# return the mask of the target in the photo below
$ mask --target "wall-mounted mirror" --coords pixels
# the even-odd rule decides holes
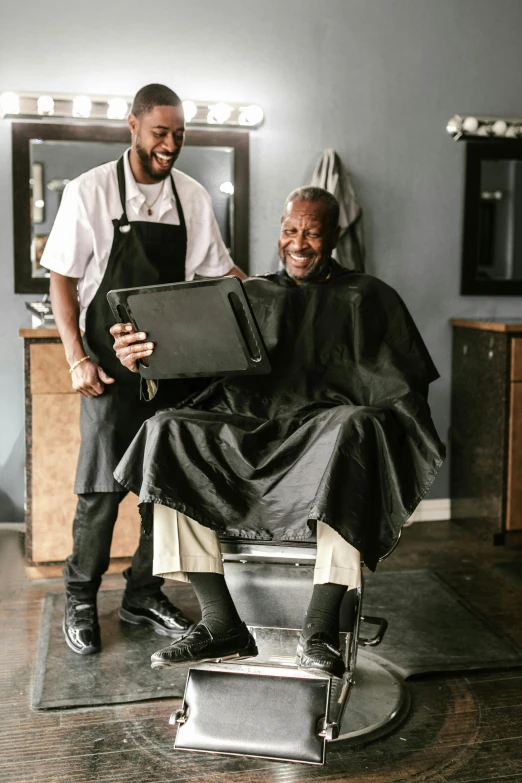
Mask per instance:
[[[39,263],[60,204],[63,191],[67,182],[93,167],[118,158],[129,145],[130,135],[127,128],[96,125],[14,123],[12,128],[13,146],[13,184],[15,263],[15,293],[46,293],[49,289],[48,272]],[[248,270],[248,208],[249,172],[249,138],[246,132],[222,130],[189,130],[186,135],[186,143],[175,166],[201,183],[211,195],[214,211],[225,243],[234,259],[244,270]]]
[[[522,295],[522,140],[499,141],[493,139],[486,142],[466,141],[466,169],[461,293],[477,295]]]

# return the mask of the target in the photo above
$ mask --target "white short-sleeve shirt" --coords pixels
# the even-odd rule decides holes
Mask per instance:
[[[112,221],[122,216],[122,207],[117,183],[116,160],[88,171],[69,183],[64,190],[61,204],[43,254],[41,264],[48,269],[68,277],[78,278],[78,292],[80,307],[80,328],[84,330],[86,311],[101,283],[105,273],[113,241],[114,229]],[[173,168],[172,173],[184,215],[187,232],[187,248],[185,270],[185,279],[190,280],[197,274],[210,277],[218,277],[227,274],[234,264],[224,244],[213,213],[210,195],[196,180]],[[126,191],[126,210],[129,221],[147,221],[179,225],[180,220],[169,176],[166,180],[162,192],[152,216],[148,215],[144,194],[140,190],[132,173],[126,152],[124,156],[124,167]]]

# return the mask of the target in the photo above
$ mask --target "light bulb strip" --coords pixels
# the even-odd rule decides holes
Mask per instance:
[[[466,115],[454,115],[448,122],[446,126],[446,130],[452,137],[456,141],[470,137],[505,139],[518,139],[522,138],[522,118],[507,118],[488,116]]]
[[[43,93],[16,93],[7,91],[0,93],[0,119],[58,119],[62,118],[84,121],[101,121],[113,123],[120,123],[124,122],[132,104],[132,97],[71,95]],[[260,126],[265,118],[260,106],[241,103],[209,102],[186,100],[184,104],[187,125],[192,126],[223,127],[243,127],[252,129]]]

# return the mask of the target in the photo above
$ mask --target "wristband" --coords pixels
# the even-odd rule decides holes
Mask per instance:
[[[69,369],[69,371],[72,375],[72,373],[83,361],[90,360],[91,356],[86,355],[74,363],[73,363]]]

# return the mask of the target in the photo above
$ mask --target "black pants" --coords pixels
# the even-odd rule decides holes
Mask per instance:
[[[111,544],[114,526],[117,518],[119,505],[128,492],[117,492],[78,494],[78,503],[73,525],[73,554],[67,559],[63,573],[67,592],[83,599],[94,600],[103,576],[109,565]],[[165,580],[152,575],[153,544],[152,537],[148,538],[142,532],[138,547],[132,559],[131,567],[123,571],[127,583],[125,592],[127,597],[157,594]]]

